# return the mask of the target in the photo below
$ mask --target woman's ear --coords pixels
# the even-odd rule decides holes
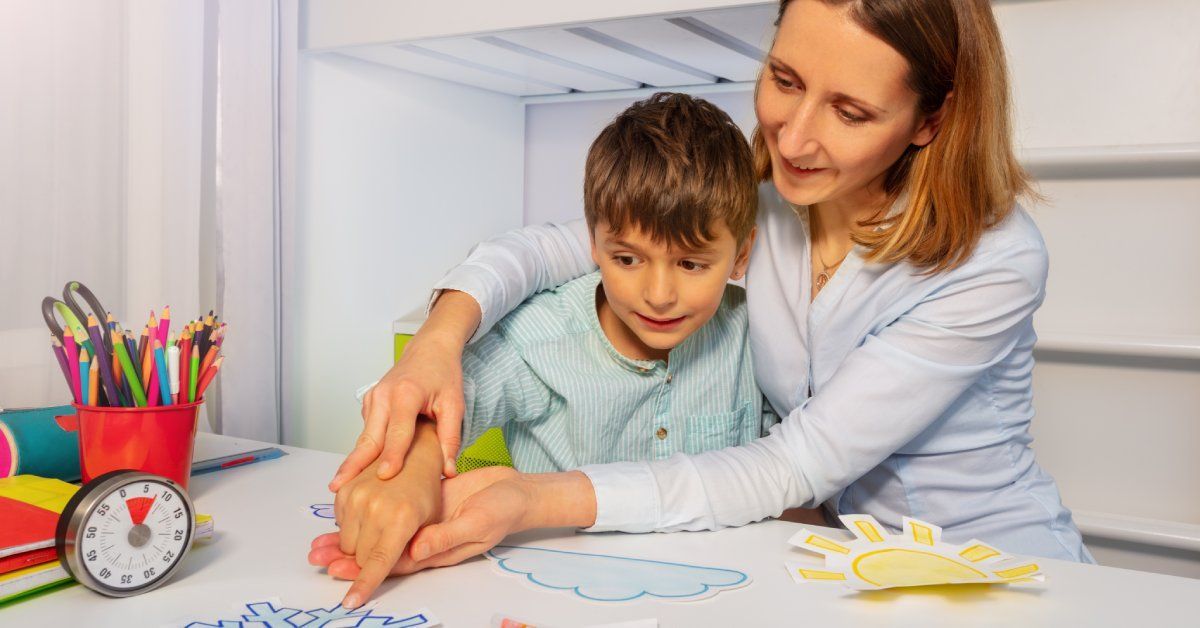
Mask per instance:
[[[736,280],[740,280],[745,275],[753,245],[757,231],[757,227],[753,227],[740,248],[738,252],[730,278]]]
[[[925,118],[921,125],[914,134],[911,144],[920,147],[926,146],[935,138],[941,126],[950,103],[955,93],[949,92],[945,98],[941,106],[937,111]]]

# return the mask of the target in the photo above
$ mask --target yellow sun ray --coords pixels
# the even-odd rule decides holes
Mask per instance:
[[[1039,566],[1033,562],[1025,565],[997,571],[994,572],[995,575],[1006,579],[1013,579],[1030,575],[1040,570]]]
[[[912,523],[910,527],[913,539],[918,543],[925,545],[932,546],[934,545],[934,538],[932,530],[929,526],[921,525],[922,524]]]
[[[975,544],[963,550],[959,555],[972,562],[978,562],[994,556],[998,556],[1000,552],[992,548],[982,544]]]
[[[850,553],[850,549],[831,540],[812,533],[806,540],[804,544],[821,549],[846,554]]]
[[[839,572],[835,572],[806,569],[798,569],[799,574],[803,577],[810,580],[845,580],[846,578],[845,574]]]
[[[883,535],[877,527],[870,522],[863,520],[856,520],[854,523],[855,528],[862,533],[861,535],[873,543],[880,543],[884,541]]]

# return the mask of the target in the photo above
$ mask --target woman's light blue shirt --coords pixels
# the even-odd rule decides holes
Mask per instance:
[[[756,521],[795,506],[825,505],[838,513],[867,513],[897,532],[905,515],[942,525],[944,538],[955,543],[977,538],[1008,552],[1088,562],[1092,560],[1052,478],[1036,464],[1028,428],[1032,418],[1033,314],[1043,301],[1048,259],[1040,233],[1027,213],[1018,206],[1004,221],[985,232],[968,261],[950,271],[926,275],[906,263],[866,263],[859,248],[852,251],[816,299],[812,299],[807,209],[793,210],[768,183],[760,187],[759,230],[746,282],[756,378],[772,407],[785,419],[767,436],[743,446],[661,460],[582,467],[596,489],[598,512],[594,530],[657,531],[711,529]],[[462,290],[477,298],[485,314],[480,333],[529,295],[593,270],[585,228],[580,221],[563,226],[527,227],[478,245],[468,260],[441,280],[436,288]]]

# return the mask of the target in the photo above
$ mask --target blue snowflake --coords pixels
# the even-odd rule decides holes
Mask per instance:
[[[241,615],[241,620],[229,620],[221,619],[211,623],[196,621],[187,624],[187,628],[321,628],[337,621],[344,624],[344,620],[358,618],[355,628],[415,628],[434,625],[436,620],[426,612],[419,612],[411,615],[395,616],[376,613],[372,610],[346,609],[337,604],[328,608],[319,607],[308,611],[285,607],[277,607],[269,601],[245,603],[247,614]]]

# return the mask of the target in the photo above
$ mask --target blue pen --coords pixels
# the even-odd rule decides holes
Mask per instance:
[[[223,470],[228,468],[281,457],[287,453],[276,447],[271,447],[197,462],[192,465],[191,473],[194,475]]]
[[[157,378],[160,390],[162,406],[172,405],[170,391],[169,374],[161,341],[155,339],[154,344],[154,358],[156,366]]]

